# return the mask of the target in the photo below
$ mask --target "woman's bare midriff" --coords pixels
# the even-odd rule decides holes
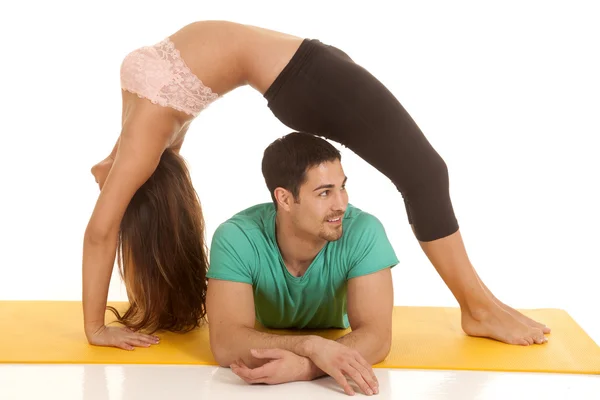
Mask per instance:
[[[192,71],[206,85],[219,95],[223,95],[240,86],[249,85],[263,94],[287,64],[302,42],[302,38],[287,34],[253,26],[223,21],[199,21],[186,26],[170,36],[181,55]]]
[[[188,25],[169,36],[190,70],[207,86],[220,97],[241,86],[249,85],[263,95],[288,63],[302,42],[303,38],[262,28],[225,21],[199,21]],[[180,147],[192,117],[181,112],[169,109],[157,112],[173,119],[174,132],[170,147]],[[137,114],[136,110],[160,107],[155,105],[134,103],[149,103],[130,93],[123,92],[124,108],[124,119],[130,117],[132,113]]]

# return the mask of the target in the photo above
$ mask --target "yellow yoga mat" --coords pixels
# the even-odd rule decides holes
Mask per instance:
[[[389,368],[474,370],[526,372],[543,372],[600,374],[600,348],[565,311],[556,309],[520,310],[531,318],[543,321],[553,329],[547,344],[522,347],[504,344],[490,339],[468,337],[463,333],[460,323],[460,312],[458,308],[396,306],[393,315],[393,346],[388,358],[374,367]],[[0,363],[161,364],[216,365],[210,351],[207,326],[186,334],[158,333],[162,343],[148,348],[140,348],[130,351],[113,348],[92,346],[88,344],[82,330],[82,310],[80,302],[0,301]],[[333,340],[350,331],[336,330],[292,332],[294,331],[264,331],[282,334],[318,334]],[[125,309],[126,303],[109,303],[121,310]],[[107,312],[107,321],[113,321],[113,315]]]

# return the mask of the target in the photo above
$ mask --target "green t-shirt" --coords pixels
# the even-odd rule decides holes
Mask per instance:
[[[343,220],[343,234],[339,240],[328,242],[315,258],[303,276],[295,277],[287,270],[278,247],[275,234],[276,209],[272,203],[264,203],[249,208],[235,215],[220,225],[214,233],[210,250],[210,265],[207,278],[247,283],[253,286],[256,319],[267,328],[293,328],[304,329],[349,328],[346,302],[347,280],[394,266],[399,262],[380,221],[374,216],[348,204]]]

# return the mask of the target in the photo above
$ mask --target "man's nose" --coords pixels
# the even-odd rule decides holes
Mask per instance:
[[[341,192],[337,192],[333,206],[333,208],[337,211],[341,211],[339,210],[345,211],[347,203],[346,198],[342,192],[340,191]]]

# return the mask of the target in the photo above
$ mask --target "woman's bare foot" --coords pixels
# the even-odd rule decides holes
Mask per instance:
[[[542,344],[548,342],[541,329],[528,325],[498,305],[495,304],[487,308],[483,308],[472,312],[462,310],[462,327],[465,333],[471,336],[491,338],[508,344],[521,345]]]
[[[495,303],[505,311],[521,322],[528,326],[539,329],[545,334],[549,334],[551,331],[551,329],[545,325],[534,320],[526,316],[520,312],[505,304],[496,298],[489,290],[486,286],[482,284],[482,285],[488,296]]]
[[[498,303],[503,309],[523,323],[527,325],[541,330],[545,334],[549,334],[551,331],[551,329],[545,325],[534,320],[526,316],[520,312],[501,302]]]
[[[551,331],[551,329],[545,325],[534,320],[526,316],[520,312],[505,304],[495,297],[495,296],[483,282],[475,270],[477,278],[484,291],[490,299],[514,317],[526,325],[540,329],[545,334],[549,334]]]
[[[471,336],[479,336],[492,338],[506,343],[526,345],[536,343],[545,343],[547,340],[543,334],[551,332],[549,328],[529,318],[499,301],[486,286],[479,277],[469,259],[459,230],[451,235],[434,241],[426,242],[418,241],[421,247],[460,305],[462,312],[462,326],[464,331]]]

